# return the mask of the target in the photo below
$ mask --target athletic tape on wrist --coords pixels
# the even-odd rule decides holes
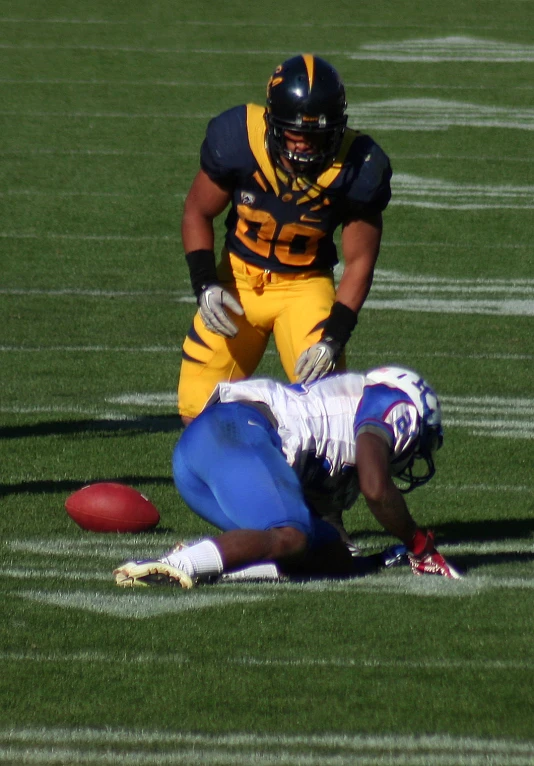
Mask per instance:
[[[203,290],[207,287],[218,282],[218,278],[216,269],[215,254],[213,250],[205,249],[200,249],[186,253],[186,259],[189,269],[191,283],[194,294],[198,299]]]
[[[348,307],[341,303],[336,301],[332,307],[330,315],[327,320],[324,329],[322,337],[325,340],[331,340],[338,344],[343,348],[347,343],[358,320],[357,313]]]

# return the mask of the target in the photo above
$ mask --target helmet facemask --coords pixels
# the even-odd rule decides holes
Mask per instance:
[[[421,433],[414,450],[407,462],[403,461],[403,464],[396,473],[393,463],[394,477],[408,486],[398,486],[401,493],[406,494],[428,482],[435,475],[435,468],[433,455],[443,444],[443,433],[441,425],[437,426],[422,426]]]
[[[302,116],[292,124],[277,118],[269,111],[266,116],[268,131],[268,144],[271,155],[279,167],[286,172],[291,172],[295,175],[315,178],[330,165],[338,153],[346,126],[346,116],[340,124],[333,127],[324,120],[324,127],[319,126],[312,128],[307,127]],[[287,147],[286,131],[309,138],[313,150],[305,152],[292,151]],[[282,157],[287,160],[290,168],[283,162]]]

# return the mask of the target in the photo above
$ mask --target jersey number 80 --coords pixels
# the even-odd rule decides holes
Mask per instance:
[[[242,204],[237,206],[238,220],[236,228],[236,235],[245,246],[261,257],[268,258],[274,254],[278,261],[287,265],[308,266],[312,263],[317,254],[319,241],[325,236],[324,232],[315,227],[295,222],[280,225],[268,211],[254,209]]]

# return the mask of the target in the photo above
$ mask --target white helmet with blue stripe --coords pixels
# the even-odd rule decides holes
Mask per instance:
[[[407,394],[416,406],[420,419],[420,433],[417,445],[412,458],[400,474],[398,478],[408,483],[408,487],[401,491],[407,492],[428,482],[435,473],[433,455],[443,444],[443,431],[441,421],[441,408],[439,400],[434,390],[420,374],[411,369],[393,366],[386,366],[373,369],[365,373],[366,381],[372,384],[383,384],[400,390]],[[427,467],[424,473],[414,472],[415,462],[423,459]]]

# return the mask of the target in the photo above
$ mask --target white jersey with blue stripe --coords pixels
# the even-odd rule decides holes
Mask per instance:
[[[331,503],[342,508],[350,507],[360,492],[356,470],[356,438],[359,433],[370,431],[383,436],[389,443],[392,464],[403,462],[409,456],[419,434],[420,419],[415,405],[405,392],[389,386],[368,381],[362,373],[344,373],[325,378],[308,385],[288,385],[269,379],[260,379],[218,384],[208,403],[242,401],[259,402],[267,406],[274,416],[286,459],[296,472],[306,491],[327,493]]]

